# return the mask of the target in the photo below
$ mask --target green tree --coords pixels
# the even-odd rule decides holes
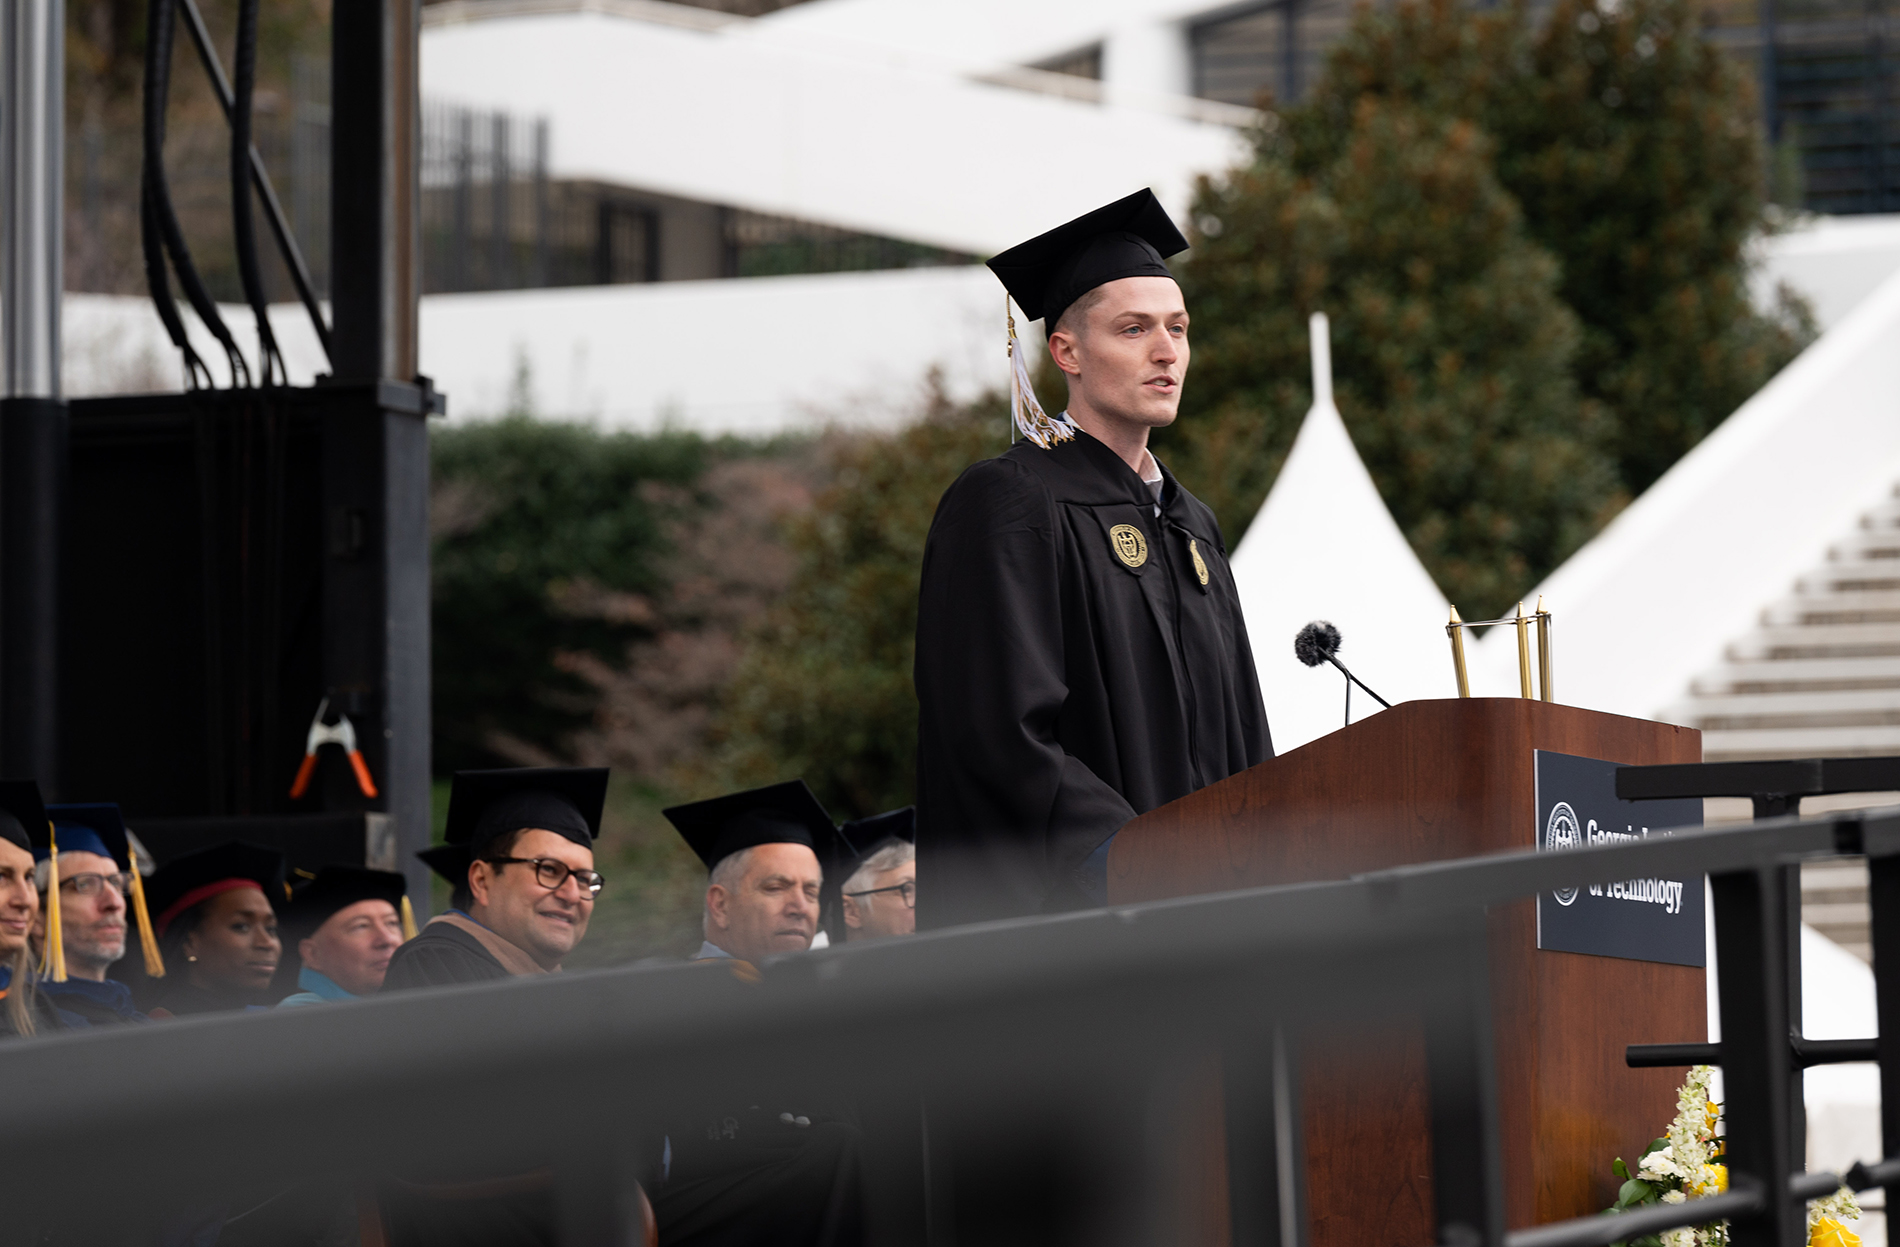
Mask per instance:
[[[798,565],[792,587],[755,633],[723,703],[724,753],[708,792],[802,776],[837,817],[863,816],[913,801],[917,710],[912,678],[919,579],[925,541],[938,499],[967,465],[1007,448],[1008,415],[1004,403],[991,399],[963,409],[937,396],[923,419],[896,434],[837,436],[830,447],[828,479],[810,510],[792,520],[787,539]]]
[[[1577,546],[1618,498],[1599,408],[1578,395],[1570,370],[1578,338],[1577,320],[1559,299],[1557,262],[1526,237],[1521,212],[1493,175],[1493,144],[1475,125],[1368,95],[1355,104],[1345,140],[1320,160],[1293,136],[1262,134],[1255,163],[1218,182],[1203,182],[1195,206],[1196,246],[1179,274],[1198,327],[1181,420],[1156,441],[1186,479],[1216,510],[1231,543],[1239,538],[1271,482],[1311,399],[1306,320],[1312,311],[1327,311],[1332,323],[1337,398],[1354,440],[1402,529],[1447,594],[1470,611],[1498,611],[1528,582]]]
[[[614,660],[651,626],[644,597],[664,588],[667,521],[695,503],[689,487],[701,477],[715,447],[693,434],[606,434],[585,425],[542,422],[520,415],[496,421],[438,428],[432,435],[434,765],[440,773],[467,766],[562,755],[568,735],[589,722],[599,692],[557,662],[562,654],[587,653]]]
[[[1604,405],[1623,487],[1638,494],[1786,363],[1812,335],[1812,324],[1791,300],[1767,318],[1753,310],[1746,287],[1745,243],[1762,225],[1765,167],[1752,85],[1733,59],[1701,35],[1698,6],[1690,0],[1560,0],[1539,26],[1523,4],[1479,14],[1447,0],[1427,0],[1380,12],[1362,10],[1310,100],[1286,114],[1301,171],[1310,176],[1332,163],[1349,142],[1360,103],[1368,98],[1402,101],[1425,113],[1470,122],[1495,140],[1497,179],[1523,208],[1526,233],[1561,262],[1560,294],[1583,325],[1573,370],[1582,393]]]

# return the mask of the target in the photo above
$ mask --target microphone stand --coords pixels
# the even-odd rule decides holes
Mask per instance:
[[[1391,709],[1390,703],[1361,681],[1332,654],[1327,654],[1325,659],[1342,672],[1348,682],[1346,686],[1346,724],[1350,726],[1350,697],[1352,685],[1357,684],[1385,708]]]

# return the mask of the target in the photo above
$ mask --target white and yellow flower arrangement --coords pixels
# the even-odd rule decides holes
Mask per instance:
[[[1676,1204],[1725,1191],[1728,1184],[1721,1106],[1708,1096],[1713,1067],[1694,1066],[1678,1093],[1678,1111],[1665,1136],[1654,1140],[1640,1157],[1634,1175],[1619,1156],[1612,1169],[1622,1183],[1616,1203],[1605,1213],[1619,1213],[1643,1205]],[[1844,1186],[1835,1194],[1809,1202],[1807,1213],[1808,1247],[1860,1247],[1860,1239],[1847,1225],[1858,1220],[1861,1212],[1852,1192]],[[1635,1238],[1625,1247],[1728,1247],[1728,1228],[1725,1220]]]

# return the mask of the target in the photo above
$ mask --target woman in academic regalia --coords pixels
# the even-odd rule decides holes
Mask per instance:
[[[37,972],[31,937],[39,918],[40,906],[29,828],[44,827],[48,818],[34,780],[0,781],[0,1037],[27,1036],[65,1029],[50,1001],[36,989]]]
[[[155,982],[149,1015],[157,1017],[265,1007],[272,1003],[271,983],[282,954],[276,907],[285,901],[285,864],[281,852],[235,840],[178,858],[155,871],[147,888],[167,976]]]

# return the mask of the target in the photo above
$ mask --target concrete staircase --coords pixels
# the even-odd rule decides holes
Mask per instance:
[[[1694,680],[1689,695],[1664,717],[1703,730],[1706,761],[1900,754],[1900,486],[1884,502],[1862,514],[1854,531],[1827,549],[1825,561],[1798,580],[1792,593],[1767,607],[1758,626],[1731,644],[1721,665]],[[1803,870],[1803,916],[1808,923],[1864,959],[1870,959],[1865,862],[1845,861],[1808,864]],[[1900,792],[1808,800],[1804,811],[1900,803]]]

